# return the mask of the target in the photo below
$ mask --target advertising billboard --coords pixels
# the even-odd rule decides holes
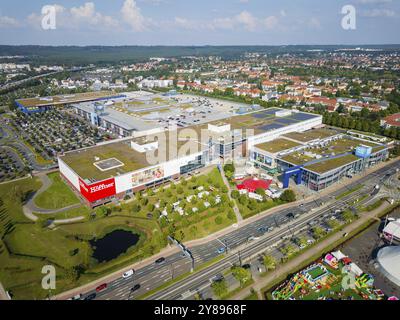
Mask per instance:
[[[132,174],[131,179],[133,189],[134,187],[149,183],[153,181],[159,180],[164,178],[165,176],[164,168],[160,167],[150,169],[146,170],[136,173]]]
[[[94,202],[98,200],[99,200],[116,195],[116,187],[114,178],[113,178],[106,180],[96,183],[88,185],[81,179],[79,179],[80,191],[83,196],[90,202]]]

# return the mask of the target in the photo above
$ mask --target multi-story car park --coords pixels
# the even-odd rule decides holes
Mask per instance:
[[[221,159],[230,158],[230,152],[238,151],[240,156],[245,156],[253,145],[257,142],[265,142],[286,133],[304,131],[311,129],[322,124],[322,116],[274,108],[225,119],[223,123],[217,121],[206,124],[171,130],[161,133],[139,137],[130,137],[84,149],[66,153],[59,156],[58,160],[61,174],[73,188],[78,193],[85,199],[90,206],[97,206],[115,199],[121,199],[130,194],[173,179],[177,179],[182,175],[209,165],[218,163]],[[238,133],[245,130],[251,132],[237,138]]]

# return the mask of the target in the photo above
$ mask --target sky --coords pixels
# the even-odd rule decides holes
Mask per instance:
[[[0,0],[0,44],[9,45],[187,45],[290,45],[307,44],[311,45],[336,44],[400,44],[400,0],[207,0],[52,0],[57,2],[37,0]],[[341,8],[350,4],[355,10],[355,29],[347,30],[342,27],[342,19],[346,17]],[[43,19],[49,17],[42,14],[42,7],[51,5],[55,13],[55,29],[43,29],[42,25]]]

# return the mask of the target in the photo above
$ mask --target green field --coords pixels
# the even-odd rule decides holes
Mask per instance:
[[[35,204],[39,207],[45,209],[59,209],[73,205],[79,203],[79,199],[65,182],[61,178],[58,172],[49,174],[48,176],[52,183],[50,187],[45,191],[37,196],[35,199]]]
[[[11,291],[16,299],[44,299],[49,293],[41,288],[42,267],[46,265],[54,265],[57,273],[57,288],[52,294],[59,293],[89,282],[157,253],[167,245],[167,235],[174,235],[177,239],[186,241],[204,236],[233,224],[236,220],[229,203],[222,179],[216,168],[207,175],[199,176],[189,181],[177,183],[168,188],[162,188],[156,192],[152,191],[142,194],[137,194],[135,198],[125,204],[104,206],[93,210],[81,207],[52,215],[40,215],[36,223],[25,218],[22,212],[22,202],[28,193],[33,193],[41,187],[40,179],[27,179],[0,186],[0,280],[6,289]],[[88,240],[102,237],[115,230],[125,230],[140,234],[139,242],[117,258],[109,262],[99,263],[92,258],[92,249]],[[170,212],[168,222],[159,219],[160,210],[153,208],[154,204],[164,201],[160,209],[167,207],[171,208],[172,203],[179,200],[183,203],[187,196],[197,194],[197,186],[203,186],[204,190],[212,190],[206,200],[211,201],[214,196],[219,195],[223,198],[221,204],[214,204],[209,208],[203,208],[200,201],[185,205],[187,211],[195,206],[199,208],[198,212],[182,217],[176,212]],[[85,221],[61,225],[53,229],[46,228],[43,223],[49,219],[60,219],[71,218],[84,215]],[[53,188],[52,194],[57,196],[61,189]],[[51,177],[57,181],[57,175]]]

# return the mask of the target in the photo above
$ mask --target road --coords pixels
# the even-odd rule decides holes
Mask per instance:
[[[207,243],[189,248],[195,259],[195,266],[199,266],[219,256],[218,249],[228,246],[228,254],[223,256],[219,261],[208,267],[185,278],[150,296],[149,299],[157,299],[168,300],[181,299],[183,295],[194,293],[199,288],[205,286],[211,278],[238,263],[238,252],[240,251],[242,260],[255,256],[263,252],[269,247],[278,244],[283,238],[292,237],[292,235],[308,228],[308,222],[320,219],[325,215],[335,210],[342,210],[353,205],[354,200],[366,194],[372,194],[374,186],[396,173],[396,168],[400,168],[400,161],[398,160],[390,165],[364,176],[357,181],[350,183],[339,189],[314,201],[306,201],[303,206],[283,209],[273,214],[265,216],[251,223]],[[180,253],[176,253],[166,257],[165,263],[159,265],[151,264],[136,270],[136,274],[128,280],[120,278],[109,283],[106,290],[97,294],[96,299],[103,300],[118,300],[135,299],[145,294],[149,291],[156,289],[165,283],[178,276],[189,272],[191,265],[191,261]],[[337,201],[335,197],[361,184],[365,187]],[[263,235],[259,229],[273,226],[274,230]],[[130,290],[135,284],[140,284],[140,289],[131,294]],[[299,214],[299,218],[295,220],[288,217],[288,213]],[[248,240],[251,236],[260,237],[249,245]],[[94,290],[83,294],[86,296],[95,292]]]
[[[2,86],[0,86],[0,92],[3,91],[12,89],[17,87],[23,84],[33,80],[42,78],[58,74],[64,72],[76,72],[81,71],[92,68],[90,67],[84,67],[82,68],[73,68],[65,70],[59,71],[50,72],[50,73],[41,74],[24,79],[8,83]]]

